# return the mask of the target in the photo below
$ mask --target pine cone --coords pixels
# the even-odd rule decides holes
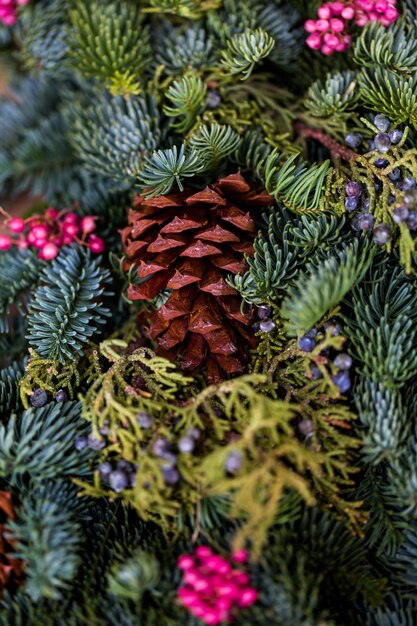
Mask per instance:
[[[1,598],[4,588],[14,586],[20,583],[23,569],[23,564],[20,560],[16,559],[11,556],[15,548],[13,540],[6,536],[5,525],[9,519],[14,519],[14,511],[10,492],[0,491],[0,598]]]
[[[127,266],[137,265],[139,279],[149,279],[138,285],[130,285],[129,298],[145,300],[153,298],[164,288],[173,290],[168,299],[151,320],[150,336],[159,344],[159,353],[170,358],[180,355],[182,369],[190,373],[205,363],[209,381],[220,381],[224,376],[242,373],[248,358],[248,349],[257,343],[249,327],[252,315],[241,313],[241,298],[225,279],[227,275],[245,272],[247,265],[243,254],[252,255],[256,228],[251,214],[275,202],[266,192],[257,193],[238,173],[222,179],[203,191],[195,193],[190,191],[147,199],[138,196],[129,215],[129,225],[121,234],[128,259]]]

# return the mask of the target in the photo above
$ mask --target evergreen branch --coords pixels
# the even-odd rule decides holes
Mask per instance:
[[[40,409],[31,408],[23,412],[19,418],[15,415],[11,416],[6,425],[0,424],[0,474],[14,484],[24,475],[28,475],[36,480],[74,475],[85,476],[90,472],[87,462],[91,456],[90,449],[79,453],[75,448],[75,440],[77,436],[87,433],[88,424],[81,418],[80,405],[74,402],[51,403]]]
[[[111,293],[104,290],[111,277],[109,271],[100,267],[100,259],[93,259],[90,253],[78,245],[74,245],[63,250],[55,260],[45,268],[40,277],[40,284],[36,289],[29,313],[29,343],[38,354],[45,358],[55,359],[63,363],[68,359],[75,360],[77,355],[82,355],[84,348],[105,322],[105,318],[110,315],[110,310],[103,305],[103,298]]]
[[[190,148],[196,152],[205,165],[205,169],[216,169],[220,164],[224,160],[237,150],[241,140],[238,134],[229,126],[224,126],[217,124],[213,124],[209,126],[203,124],[192,135],[189,144]]]
[[[145,190],[147,199],[148,198],[169,193],[175,183],[182,192],[184,188],[182,182],[183,178],[193,177],[198,173],[203,170],[204,166],[197,152],[193,150],[189,153],[185,152],[185,147],[183,144],[180,149],[179,154],[176,145],[172,149],[160,150],[155,151],[152,156],[145,159],[144,165],[138,174],[138,181],[141,189]]]
[[[172,122],[172,126],[180,132],[185,133],[191,129],[200,113],[204,110],[204,105],[206,97],[206,85],[199,76],[192,74],[183,77],[174,81],[170,86],[167,92],[166,96],[173,104],[173,106],[164,106],[164,112],[168,117],[181,118]]]
[[[340,303],[347,293],[360,282],[371,263],[375,250],[369,243],[356,240],[351,245],[346,245],[334,254],[329,256],[317,266],[313,266],[300,276],[282,305],[281,310],[282,316],[288,320],[287,324],[288,334],[295,335],[310,330],[326,313]]]
[[[256,30],[247,29],[244,33],[234,35],[227,45],[227,49],[222,52],[222,65],[226,73],[230,75],[239,74],[243,74],[242,79],[247,79],[251,74],[255,66],[259,61],[268,56],[274,47],[275,43],[274,39],[261,27]]]

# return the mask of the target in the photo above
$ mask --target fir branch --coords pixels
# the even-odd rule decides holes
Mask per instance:
[[[110,279],[109,271],[100,267],[100,259],[92,259],[90,252],[75,244],[63,250],[57,258],[45,268],[40,277],[40,284],[35,292],[29,313],[29,343],[40,356],[55,359],[64,364],[67,359],[75,360],[77,355],[82,355],[84,348],[95,334],[96,335],[110,313],[109,309],[103,305],[103,298],[111,294],[104,290]]]
[[[261,60],[269,55],[275,44],[274,40],[262,27],[256,30],[246,30],[244,33],[235,35],[227,44],[227,49],[222,52],[222,63],[225,73],[230,75],[239,74],[243,74],[242,80],[249,78],[256,64]]]

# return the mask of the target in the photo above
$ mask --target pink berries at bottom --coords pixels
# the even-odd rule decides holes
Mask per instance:
[[[1,251],[5,251],[9,249],[11,247],[12,243],[11,237],[8,235],[0,235],[0,249]]]
[[[178,599],[187,610],[206,624],[214,626],[224,622],[230,622],[238,611],[251,605],[257,600],[258,594],[256,590],[249,585],[249,575],[241,569],[234,569],[232,564],[222,556],[216,554],[207,546],[198,546],[195,551],[194,555],[184,554],[178,560],[178,568],[183,571],[183,578],[182,585],[178,590]],[[232,560],[236,563],[243,563],[247,561],[248,557],[246,550],[237,550],[232,555]]]

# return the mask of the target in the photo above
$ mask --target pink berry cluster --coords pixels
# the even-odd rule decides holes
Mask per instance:
[[[57,256],[60,248],[74,242],[87,247],[94,253],[99,254],[105,249],[104,241],[92,233],[96,228],[96,218],[92,216],[80,217],[75,213],[65,210],[60,212],[54,208],[47,208],[43,215],[38,214],[25,219],[10,216],[2,210],[6,218],[5,225],[10,233],[0,234],[0,251],[6,251],[14,244],[20,249],[27,249],[31,247],[39,250],[38,257],[44,260],[51,260]]]
[[[178,591],[179,601],[195,616],[199,618],[207,625],[214,625],[232,621],[235,611],[250,606],[256,601],[258,594],[256,590],[249,585],[249,576],[245,571],[233,567],[229,561],[214,553],[208,546],[198,546],[193,555],[183,554],[178,561],[178,566],[183,572],[183,584]],[[232,560],[236,563],[243,563],[247,561],[248,555],[245,550],[237,550],[232,555]]]
[[[18,6],[24,5],[28,4],[29,0],[0,0],[0,19],[5,25],[10,26],[14,25],[17,21],[16,12]]]
[[[344,2],[338,1],[325,3],[318,8],[318,20],[307,20],[304,26],[309,35],[306,42],[310,48],[321,51],[325,55],[331,55],[335,52],[343,52],[352,45],[352,38],[348,31],[351,24],[355,24],[359,27],[364,27],[369,21],[376,21],[387,27],[398,18],[398,11],[395,6],[397,0],[345,0]]]

